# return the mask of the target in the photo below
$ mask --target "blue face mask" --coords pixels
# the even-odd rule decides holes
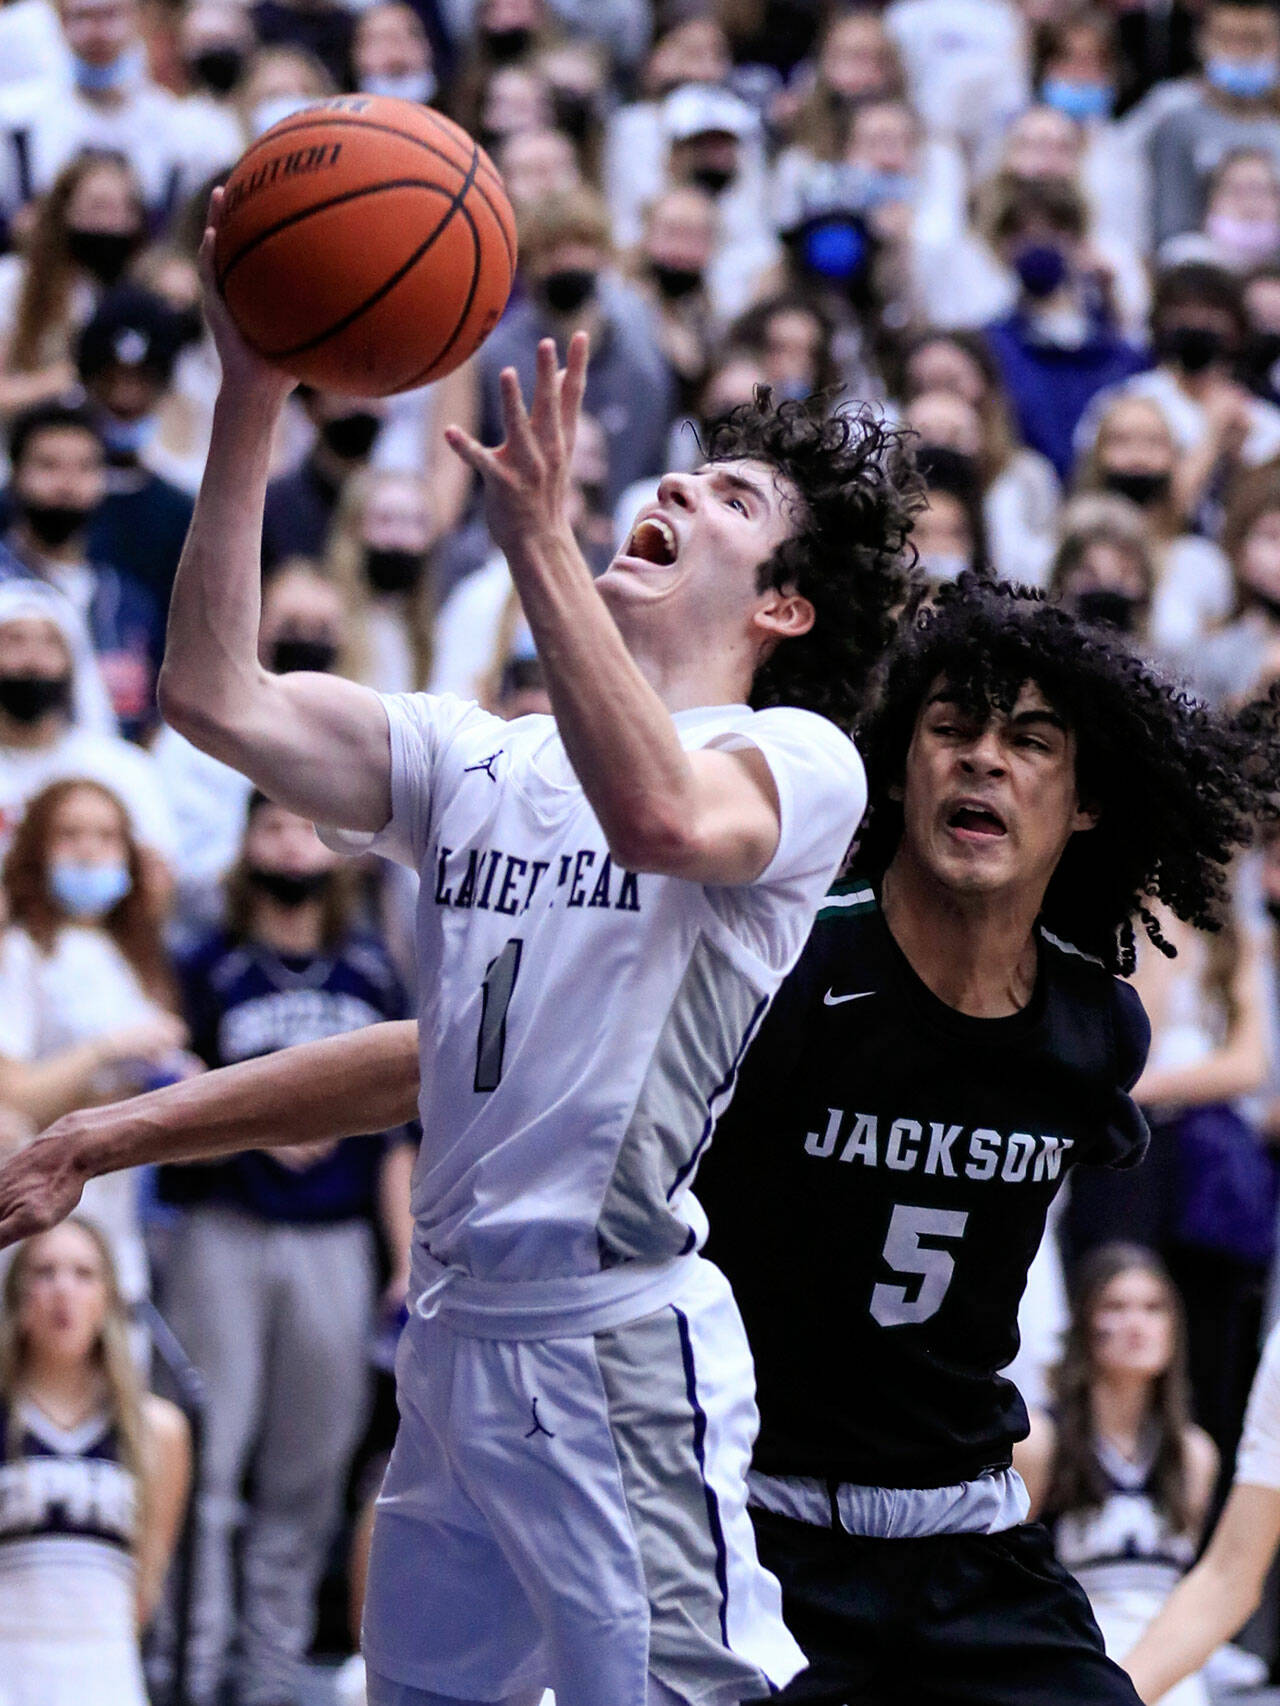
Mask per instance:
[[[1040,93],[1042,102],[1080,123],[1109,117],[1114,103],[1114,90],[1108,84],[1076,81],[1061,78],[1045,77]]]
[[[862,225],[850,220],[833,218],[816,223],[805,232],[801,244],[801,253],[805,267],[812,273],[832,281],[850,282],[860,275],[867,261],[867,240]]]
[[[1049,243],[1031,243],[1023,246],[1013,259],[1013,267],[1026,294],[1034,299],[1044,299],[1054,294],[1067,279],[1069,269],[1066,257],[1060,249]]]
[[[1205,76],[1211,85],[1222,93],[1238,99],[1259,99],[1274,90],[1280,77],[1280,66],[1275,59],[1240,61],[1219,57],[1207,59],[1204,66]]]
[[[122,52],[108,64],[95,64],[76,56],[73,60],[75,86],[84,93],[118,92],[142,82],[146,77],[147,63],[145,48],[140,43]]]
[[[916,180],[911,174],[860,169],[851,175],[852,184],[862,206],[870,208],[889,203],[912,202],[916,192]]]
[[[159,418],[154,415],[143,416],[131,421],[124,421],[104,411],[99,417],[99,425],[105,447],[109,455],[122,456],[137,456],[153,441],[159,429]]]
[[[49,872],[48,885],[50,894],[68,915],[77,919],[103,918],[132,890],[132,879],[127,867],[122,863],[87,865],[67,860],[53,861]]]
[[[437,89],[436,79],[430,70],[382,75],[373,74],[366,76],[361,85],[361,91],[366,94],[399,98],[418,104],[428,103]]]

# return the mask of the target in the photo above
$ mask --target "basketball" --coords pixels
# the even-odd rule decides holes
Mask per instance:
[[[299,110],[267,130],[242,156],[227,181],[214,258],[217,283],[237,328],[258,353],[308,385],[361,397],[393,394],[444,377],[471,355],[498,321],[510,292],[516,261],[515,219],[500,176],[486,154],[459,125],[427,107],[392,97],[356,95],[326,100]]]

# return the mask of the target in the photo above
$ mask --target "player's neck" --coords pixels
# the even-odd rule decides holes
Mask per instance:
[[[1110,1440],[1127,1455],[1135,1455],[1140,1448],[1150,1406],[1150,1384],[1145,1376],[1117,1373],[1095,1379],[1090,1394],[1090,1405],[1096,1434]]]
[[[912,857],[904,842],[886,871],[882,887],[882,908],[887,926],[917,976],[941,1002],[970,1017],[1005,1018],[1025,1008],[1034,992],[1037,956],[1033,927],[1041,902],[1020,906],[1008,896],[965,895],[945,887]]]
[[[692,708],[749,702],[754,665],[744,651],[740,655],[707,647],[700,656],[690,656],[682,634],[676,647],[667,644],[668,634],[649,630],[645,624],[627,620],[626,613],[613,613],[633,662],[671,715]]]

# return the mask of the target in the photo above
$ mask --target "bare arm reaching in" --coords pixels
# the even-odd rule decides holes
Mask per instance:
[[[70,1113],[0,1168],[0,1248],[48,1228],[73,1211],[89,1178],[137,1165],[214,1159],[247,1149],[270,1148],[389,1129],[415,1117],[419,1076],[416,1021],[402,1021],[372,1026],[314,1043],[303,1044],[231,1066],[117,1104]]]

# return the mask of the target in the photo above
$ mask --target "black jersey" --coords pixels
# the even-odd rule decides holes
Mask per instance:
[[[890,1487],[945,1487],[1009,1464],[1012,1444],[1027,1432],[1025,1407],[1014,1385],[999,1375],[1018,1350],[1017,1309],[1052,1198],[1076,1162],[1135,1165],[1146,1147],[1145,1121],[1127,1094],[1145,1062],[1150,1030],[1136,993],[1090,960],[1040,935],[1035,990],[1028,1008],[1008,1018],[974,1019],[945,1006],[916,976],[884,922],[874,890],[856,882],[837,885],[820,912],[808,944],[754,1041],[698,1185],[713,1227],[708,1252],[732,1281],[755,1356],[761,1424],[754,1466],[760,1471]]]

